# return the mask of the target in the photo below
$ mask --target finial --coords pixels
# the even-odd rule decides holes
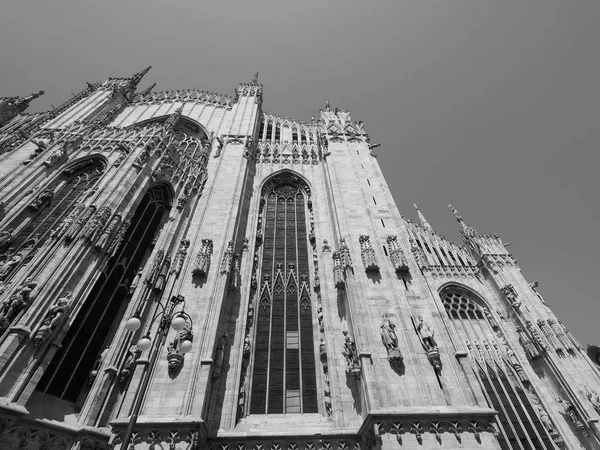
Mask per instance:
[[[140,93],[140,96],[142,96],[150,94],[152,90],[156,87],[156,83],[154,83]]]
[[[170,115],[164,123],[163,127],[166,133],[172,131],[179,120],[182,114],[183,108],[185,104],[184,102],[174,113]]]
[[[254,85],[258,84],[258,80],[259,72],[256,72],[253,79],[252,78],[251,84],[255,84]]]
[[[325,111],[330,111],[331,107],[330,102],[327,100],[325,104]]]
[[[418,218],[421,224],[425,229],[432,230],[432,228],[421,212],[416,204],[413,204],[413,205],[417,212]]]
[[[471,226],[465,223],[462,217],[454,207],[450,204],[447,206],[451,209],[457,220],[460,223],[461,227],[461,233],[464,237],[468,239],[474,237],[478,234],[475,229]]]
[[[136,87],[145,75],[152,67],[153,66],[149,66],[143,70],[142,71],[135,74],[130,78],[130,83],[132,87]]]

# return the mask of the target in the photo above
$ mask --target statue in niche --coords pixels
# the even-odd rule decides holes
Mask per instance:
[[[134,369],[135,363],[142,353],[139,349],[135,343],[129,348],[127,356],[123,366],[123,368],[119,374],[119,381],[122,383],[129,379]]]
[[[15,254],[11,256],[9,260],[2,265],[0,269],[0,280],[4,280],[9,274],[23,259],[23,255],[20,251]]]
[[[32,302],[31,293],[37,285],[29,276],[11,296],[4,301],[0,307],[0,331],[5,330],[10,324],[21,310],[22,310]]]
[[[381,331],[380,332],[383,343],[387,351],[390,363],[394,364],[398,364],[402,362],[403,356],[401,352],[398,347],[398,340],[396,334],[394,330],[395,326],[390,320],[386,313],[382,317],[382,322],[380,326]]]
[[[600,397],[597,392],[593,391],[590,391],[587,387],[586,389],[586,396],[591,403],[597,413],[600,414]]]
[[[251,340],[249,334],[245,337],[244,341],[243,352],[243,356],[244,358],[248,358],[250,356],[251,348]]]
[[[565,400],[557,396],[556,401],[562,406],[563,414],[565,414],[577,429],[583,432],[587,436],[588,434],[583,423],[579,418],[577,414],[576,410],[573,404],[569,400]]]
[[[434,340],[434,336],[435,332],[431,329],[428,323],[424,321],[423,316],[419,314],[418,319],[417,330],[424,346],[426,350],[431,350],[429,349],[437,348],[437,345]]]
[[[348,366],[346,370],[347,373],[351,373],[356,379],[360,378],[360,364],[356,347],[355,343],[350,337],[347,332],[344,332],[345,337],[344,348],[342,354],[345,358]]]
[[[187,340],[191,342],[193,339],[193,334],[191,330],[191,326],[186,320],[186,324],[183,330],[179,331],[173,341],[169,343],[167,357],[169,375],[173,376],[182,368],[184,361],[184,356],[180,349],[181,343]]]
[[[65,318],[67,313],[70,308],[72,301],[72,292],[67,292],[64,296],[59,299],[54,306],[49,309],[44,320],[43,321],[41,326],[36,333],[34,337],[34,345],[39,345],[41,342],[46,340],[52,333],[58,324]]]
[[[90,372],[88,380],[89,385],[92,385],[95,380],[96,379],[101,367],[105,360],[109,350],[109,347],[106,347],[98,356],[95,361],[92,369]]]
[[[14,230],[15,229],[11,228],[10,229],[0,232],[0,250],[2,250],[9,246],[12,242],[13,238],[12,234]]]
[[[423,346],[427,353],[427,357],[430,363],[434,368],[436,372],[441,371],[442,365],[440,355],[437,344],[434,339],[435,332],[431,329],[428,323],[424,321],[423,317],[419,314],[418,319],[417,330]]]

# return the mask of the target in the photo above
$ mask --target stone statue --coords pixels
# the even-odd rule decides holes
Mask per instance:
[[[124,363],[123,368],[119,374],[119,381],[122,383],[129,379],[133,372],[135,363],[141,354],[142,353],[139,349],[135,343],[129,348],[126,359]]]
[[[54,306],[49,309],[44,320],[43,321],[41,326],[36,333],[34,337],[34,345],[38,345],[45,340],[51,335],[55,328],[66,316],[71,305],[72,299],[71,301],[72,293],[68,291],[64,296],[59,299]]]
[[[37,285],[29,276],[14,293],[1,304],[0,309],[0,330],[6,329],[19,312],[31,303],[31,292]]]
[[[534,281],[529,285],[536,294],[542,303],[545,304],[545,302],[543,298],[537,289],[539,285],[539,283],[538,281]]]
[[[397,337],[394,330],[395,326],[389,319],[385,313],[383,316],[383,320],[380,326],[381,330],[381,334],[382,340],[387,350],[397,348],[398,344]]]
[[[94,365],[91,371],[90,372],[88,380],[89,385],[92,385],[95,380],[104,361],[105,360],[109,350],[109,349],[108,345],[97,357],[94,363]]]
[[[431,350],[429,349],[437,348],[437,345],[434,340],[434,336],[435,332],[429,327],[428,323],[424,321],[423,317],[419,314],[418,321],[417,330],[421,338],[423,344],[426,350]]]
[[[360,364],[357,351],[356,346],[354,342],[350,337],[347,332],[344,332],[345,336],[344,349],[341,354],[345,357],[348,366],[346,370],[347,373],[351,373],[355,378],[360,378]]]
[[[22,252],[18,251],[15,255],[11,256],[10,260],[3,264],[0,270],[0,280],[5,279],[8,275],[14,268],[16,266],[22,261],[23,257]]]
[[[0,250],[2,250],[10,245],[13,239],[13,238],[12,234],[14,230],[15,229],[11,228],[7,230],[0,232]]]

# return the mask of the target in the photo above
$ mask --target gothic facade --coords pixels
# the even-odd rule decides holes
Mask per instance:
[[[59,107],[44,113],[25,113],[26,106],[37,96],[0,98],[0,449],[267,449],[557,449],[600,449],[600,371],[581,346],[545,303],[535,282],[527,281],[499,236],[476,232],[452,207],[465,242],[456,244],[434,231],[419,210],[417,223],[403,217],[396,207],[362,122],[353,122],[348,112],[327,106],[308,124],[262,111],[263,90],[257,79],[238,85],[234,97],[194,90],[152,92],[152,87],[137,91],[146,70],[127,78],[113,78],[91,85]]]

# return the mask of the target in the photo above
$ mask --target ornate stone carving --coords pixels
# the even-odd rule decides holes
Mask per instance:
[[[97,213],[86,225],[83,230],[81,234],[83,238],[93,241],[97,233],[101,228],[108,220],[112,213],[111,209],[107,207],[102,207]]]
[[[343,272],[343,268],[341,260],[340,253],[335,251],[332,255],[333,263],[333,274],[334,284],[337,289],[345,289],[345,284]]]
[[[361,248],[361,255],[362,261],[366,271],[378,271],[379,267],[376,258],[374,249],[372,247],[370,240],[370,236],[366,235],[362,235],[359,237],[359,241]]]
[[[538,406],[537,409],[538,416],[541,422],[556,445],[560,448],[565,448],[565,443],[560,434],[556,428],[553,424],[549,416],[546,411],[542,408]]]
[[[234,241],[230,240],[224,253],[223,258],[221,263],[220,274],[228,274],[232,268],[234,252],[233,251],[233,242]]]
[[[187,254],[187,250],[190,244],[190,241],[186,239],[182,239],[179,246],[177,251],[173,258],[173,263],[171,267],[171,272],[178,276],[181,271],[185,258]]]
[[[562,351],[564,350],[561,343],[551,329],[546,323],[543,319],[538,319],[537,322],[538,326],[542,331],[546,337],[546,338],[553,348],[557,351]]]
[[[80,231],[88,222],[93,213],[97,210],[95,206],[90,206],[83,211],[72,224],[67,231],[65,237],[66,241],[71,241],[75,239],[78,235]]]
[[[383,344],[387,351],[389,361],[392,366],[399,366],[403,360],[403,356],[398,346],[398,340],[395,331],[395,326],[388,317],[386,313],[382,317],[382,322],[380,326],[381,332],[380,332]]]
[[[442,365],[437,344],[434,339],[435,331],[431,329],[428,323],[424,321],[423,317],[420,314],[417,319],[417,323],[416,327],[422,344],[427,353],[427,357],[430,363],[438,373],[442,369]]]
[[[519,309],[521,305],[521,301],[517,301],[518,295],[516,291],[516,290],[512,284],[507,284],[501,288],[501,291],[505,298],[512,307],[516,309]]]
[[[51,167],[55,165],[60,161],[66,159],[67,155],[67,150],[65,146],[63,145],[53,150],[50,154],[48,158],[43,164],[48,167]]]
[[[522,327],[517,327],[516,330],[519,336],[519,341],[523,347],[528,358],[533,359],[540,357],[541,353],[536,346],[531,340],[527,334]]]
[[[109,347],[106,347],[97,357],[91,370],[88,377],[88,384],[91,386],[97,377],[109,351]]]
[[[533,324],[531,321],[527,320],[525,321],[528,330],[530,334],[533,338],[536,344],[542,351],[546,351],[547,350],[547,346],[544,342],[538,330]]]
[[[9,247],[13,240],[13,236],[12,234],[14,230],[15,229],[11,228],[10,229],[0,232],[0,251],[1,251]]]
[[[405,255],[403,251],[400,246],[396,235],[387,237],[388,248],[389,250],[389,256],[396,272],[401,273],[405,273],[409,270],[408,266],[408,262]]]
[[[119,374],[119,380],[122,384],[129,379],[134,371],[137,359],[141,356],[142,351],[135,345],[131,345],[128,351],[123,365],[121,370]]]
[[[61,323],[66,317],[71,308],[72,302],[72,296],[71,292],[67,292],[64,296],[59,299],[48,311],[40,327],[33,337],[34,345],[38,345],[49,338],[52,333]]]
[[[16,291],[0,304],[0,333],[7,329],[18,314],[29,306],[32,301],[31,293],[37,284],[30,276],[24,280],[24,282],[15,290]]]
[[[572,403],[568,400],[562,399],[564,398],[557,397],[556,400],[562,407],[563,411],[564,416],[565,414],[569,420],[574,426],[578,430],[582,432],[587,436],[588,434],[587,430],[584,424],[579,417],[576,409]]]
[[[179,331],[176,335],[173,341],[169,343],[167,355],[168,369],[169,374],[172,378],[180,371],[183,366],[184,360],[184,354],[181,350],[181,344],[185,341],[193,342],[193,334],[191,330],[191,324],[186,319],[186,324],[183,330]]]
[[[171,264],[171,258],[169,255],[164,258],[164,260],[162,263],[161,268],[154,284],[154,289],[161,292],[164,288]]]
[[[227,342],[228,334],[224,333],[218,340],[215,352],[214,364],[214,368],[212,374],[212,380],[214,381],[219,379],[220,377],[223,365],[225,347]]]
[[[323,241],[323,245],[321,251],[324,252],[331,252],[331,247],[329,245],[327,240],[325,238]]]
[[[557,338],[563,346],[565,350],[570,351],[574,350],[572,343],[569,338],[565,334],[563,328],[556,322],[552,319],[547,319],[546,321]]]
[[[241,259],[239,253],[234,253],[232,261],[232,268],[230,277],[229,290],[234,291],[238,289],[240,284],[240,261]]]
[[[125,220],[121,225],[111,243],[107,251],[107,254],[112,257],[114,256],[120,247],[121,244],[129,227],[131,224],[131,220]]]
[[[345,357],[347,365],[346,373],[351,374],[354,378],[358,379],[360,378],[361,368],[359,359],[358,354],[354,340],[350,338],[347,332],[344,332],[345,338],[344,345],[344,349],[341,354]]]
[[[147,277],[146,280],[147,283],[153,285],[158,277],[161,266],[164,256],[164,251],[161,249],[156,252],[152,265],[150,272]]]
[[[50,189],[46,189],[35,198],[28,206],[30,210],[36,211],[44,204],[49,202],[53,197],[54,193],[54,191]]]
[[[420,269],[422,270],[426,269],[429,265],[425,254],[423,250],[419,248],[415,240],[411,238],[409,242],[411,245],[411,251]]]
[[[9,254],[9,255],[4,263],[0,265],[0,281],[5,280],[12,271],[22,262],[24,257],[22,252],[19,251],[14,254]]]
[[[107,247],[111,237],[121,221],[121,216],[117,214],[112,218],[108,224],[104,229],[102,233],[96,242],[94,246],[98,249],[104,249]]]
[[[213,241],[210,239],[202,239],[202,244],[200,249],[196,257],[195,264],[192,270],[193,276],[202,275],[207,277],[210,267],[211,256],[213,251]]]
[[[537,289],[539,285],[539,282],[537,281],[533,281],[533,282],[529,284],[529,285],[534,292],[543,304],[545,304],[545,302],[543,298]]]
[[[86,207],[81,203],[77,203],[73,208],[73,209],[69,214],[55,230],[51,233],[51,237],[60,238],[71,226],[75,220],[81,213]]]
[[[344,269],[347,269],[352,268],[352,260],[349,248],[344,238],[340,238],[340,252],[341,262]]]

